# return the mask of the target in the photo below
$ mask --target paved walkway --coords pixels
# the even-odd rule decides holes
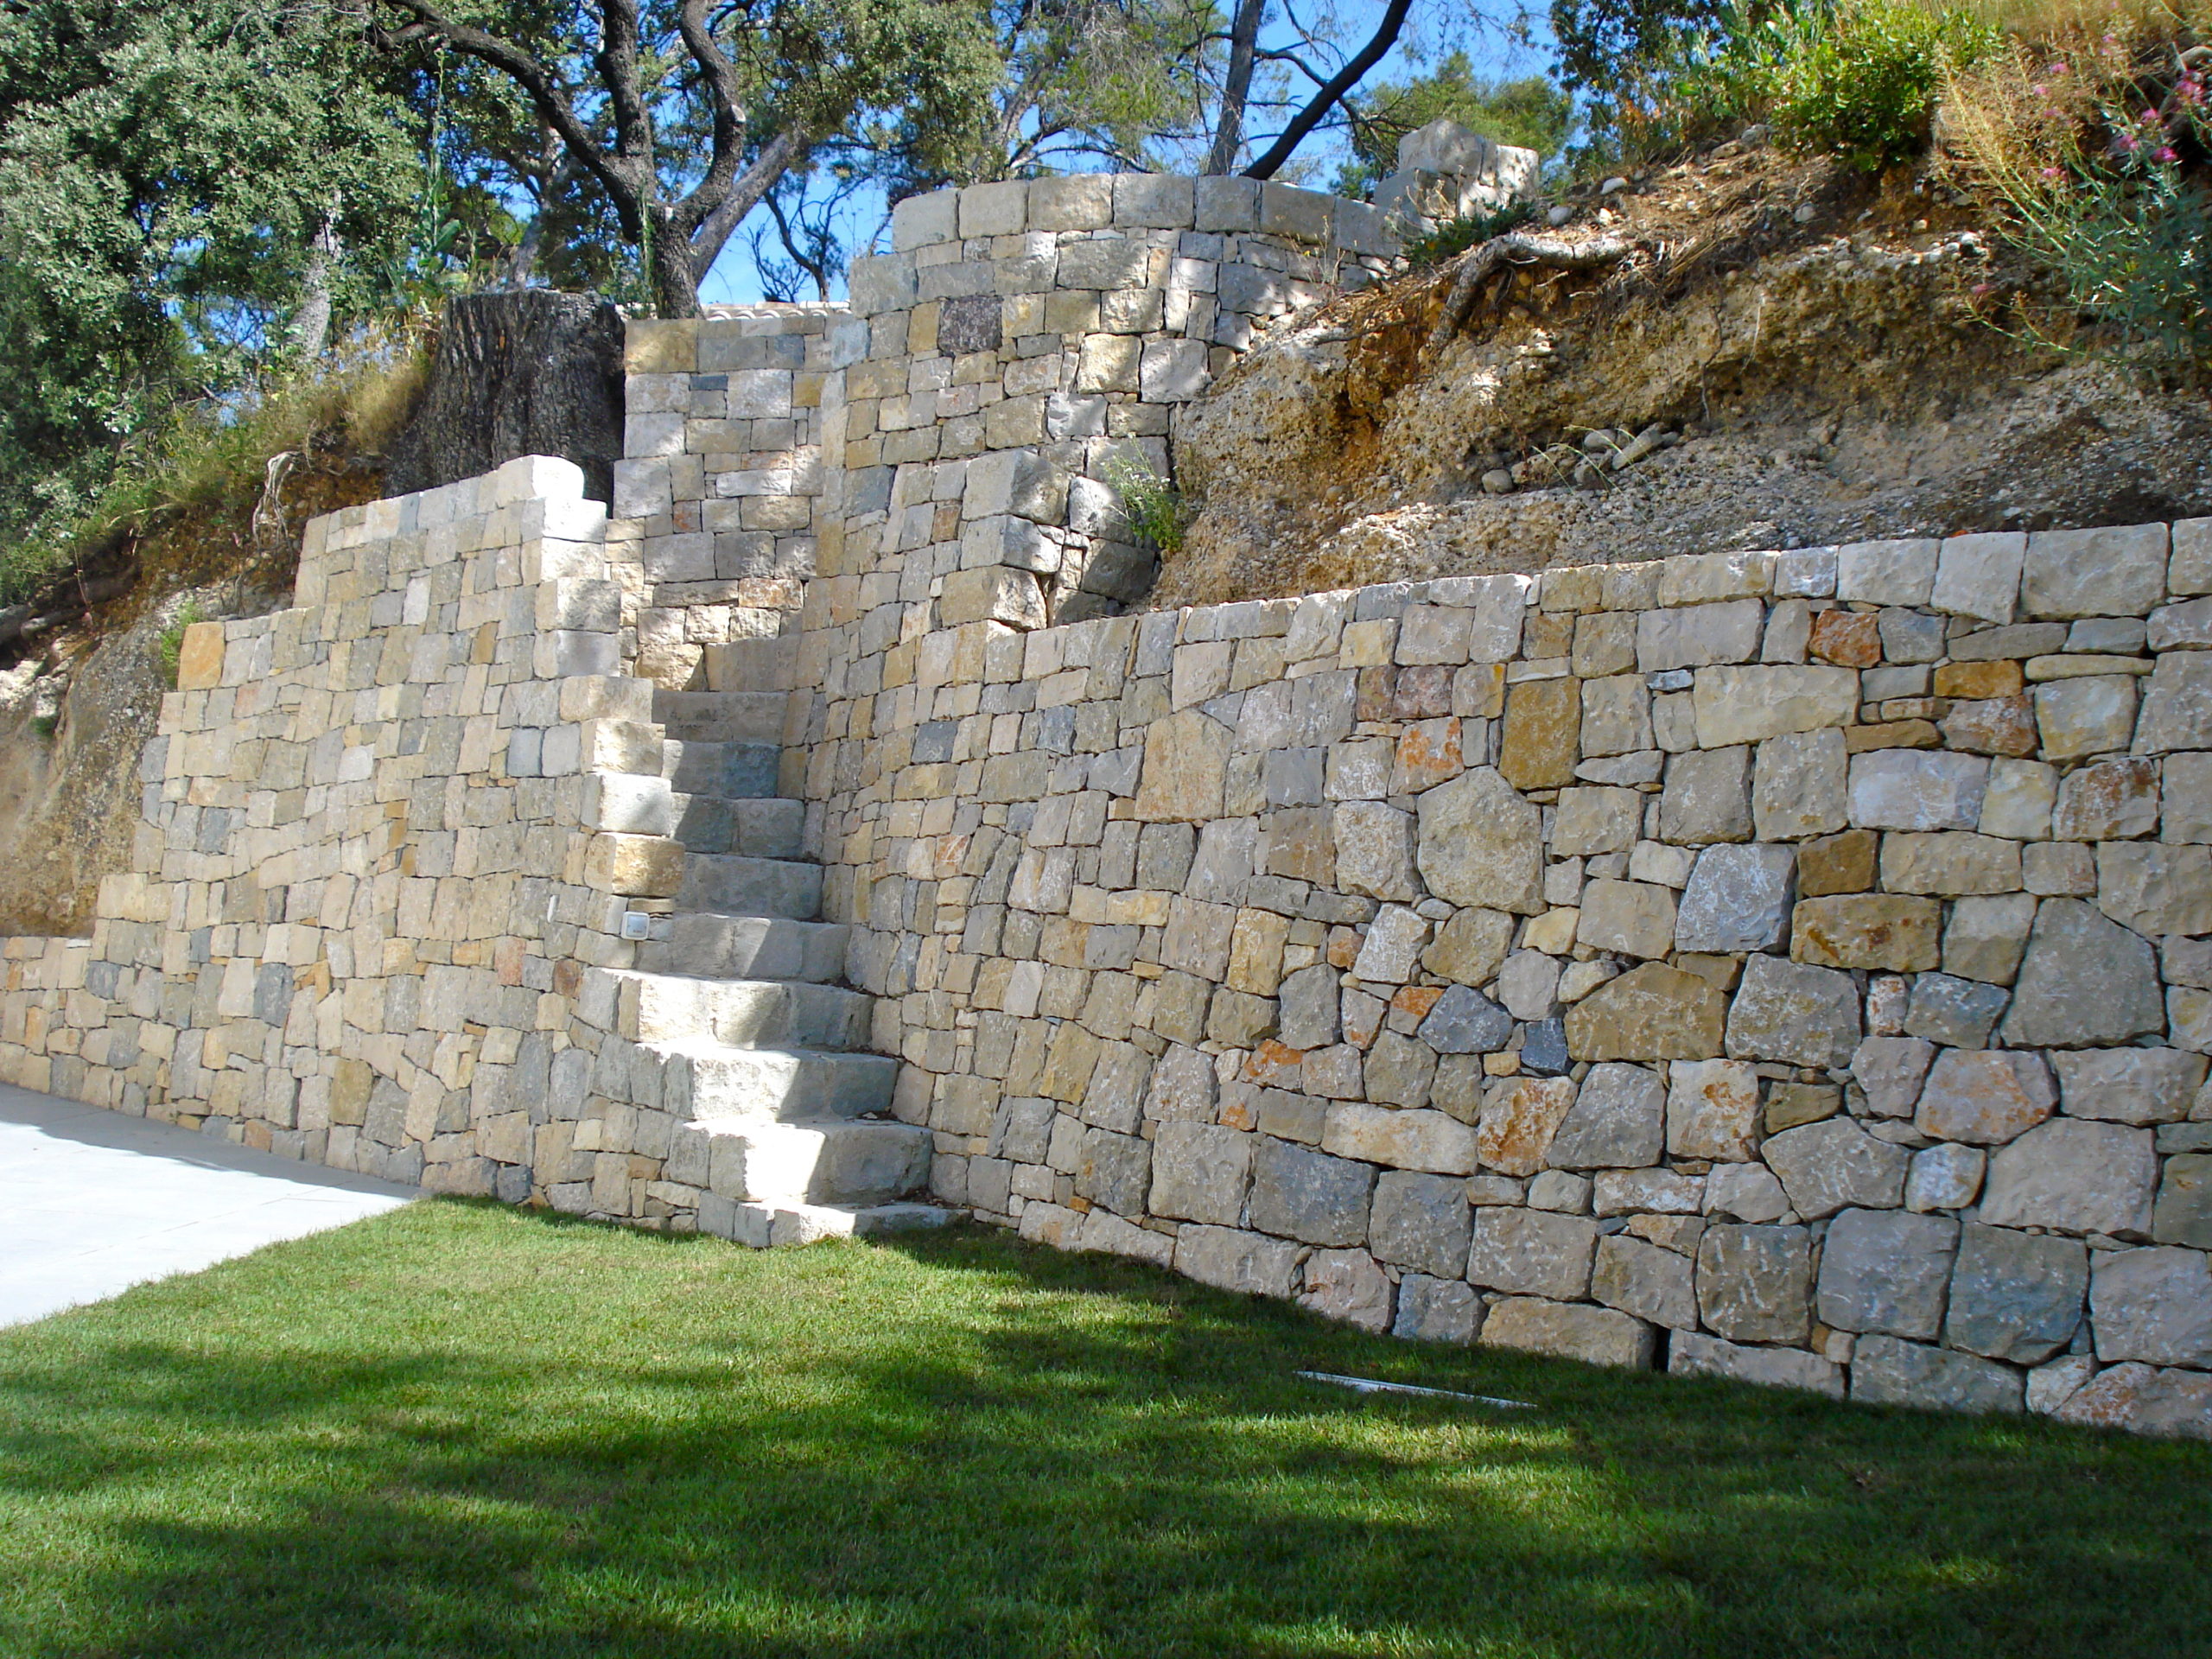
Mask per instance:
[[[32,1320],[67,1307],[111,1296],[135,1284],[201,1268],[261,1247],[381,1213],[421,1196],[417,1190],[209,1140],[193,1132],[0,1084],[0,1326]]]

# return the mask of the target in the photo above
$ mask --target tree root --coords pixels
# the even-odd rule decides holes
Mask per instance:
[[[1454,280],[1441,314],[1421,353],[1426,359],[1440,355],[1465,325],[1485,283],[1503,266],[1537,266],[1559,270],[1587,271],[1614,264],[1629,253],[1632,244],[1622,238],[1601,237],[1576,244],[1548,237],[1509,232],[1479,244],[1458,257]]]

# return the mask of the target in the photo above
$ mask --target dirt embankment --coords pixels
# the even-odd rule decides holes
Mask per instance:
[[[1734,143],[1606,194],[1580,194],[1557,238],[1619,238],[1627,257],[1593,275],[1522,268],[1490,285],[1464,329],[1439,353],[1426,347],[1451,285],[1450,270],[1414,275],[1287,321],[1178,420],[1177,480],[1198,513],[1153,598],[1158,607],[1288,594],[1388,580],[1982,529],[2070,527],[2212,512],[2212,415],[2202,395],[2107,358],[2053,349],[2037,336],[2063,324],[1966,202],[1909,171],[1872,181],[1832,164]]]

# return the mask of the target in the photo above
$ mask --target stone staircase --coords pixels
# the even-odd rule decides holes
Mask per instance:
[[[869,998],[842,987],[847,928],[820,921],[822,867],[803,859],[804,803],[776,795],[794,640],[764,637],[709,648],[707,690],[655,691],[654,715],[665,732],[664,773],[671,789],[673,835],[690,853],[674,911],[640,948],[636,969],[620,975],[619,1033],[657,1057],[672,1104],[705,1139],[709,1188],[735,1202],[733,1236],[764,1247],[942,1224],[952,1212],[909,1198],[927,1187],[931,1134],[888,1116],[899,1062],[863,1050],[869,1035]]]

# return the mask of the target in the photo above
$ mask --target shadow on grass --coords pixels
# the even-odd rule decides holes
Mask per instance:
[[[2006,1423],[1867,1412],[1804,1397],[1383,1341],[1109,1259],[1061,1256],[987,1230],[766,1255],[448,1203],[292,1245],[0,1340],[0,1651],[34,1659],[96,1655],[2101,1655],[2202,1653],[2212,1450]],[[1472,1389],[1538,1402],[1530,1414],[1337,1395],[1291,1376],[1301,1366]]]

